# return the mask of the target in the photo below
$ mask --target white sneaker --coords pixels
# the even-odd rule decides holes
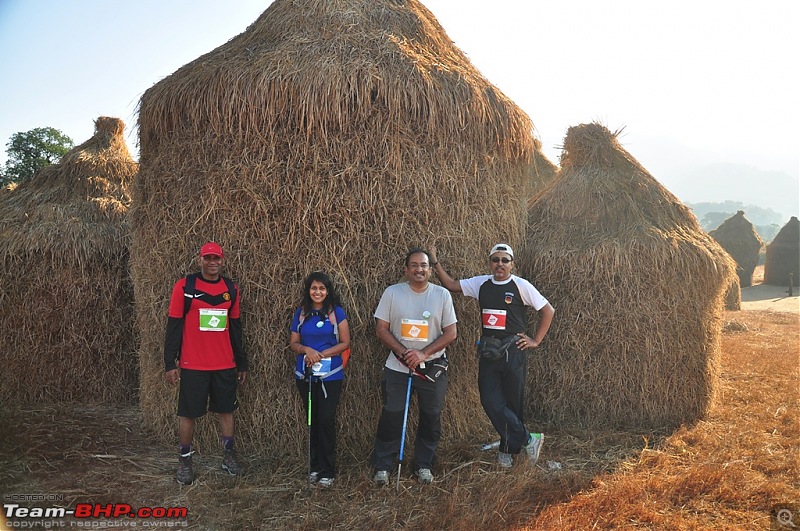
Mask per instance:
[[[501,467],[506,468],[511,468],[513,465],[513,458],[511,454],[502,452],[498,452],[498,458],[497,456],[498,463]]]
[[[385,470],[379,470],[374,474],[373,481],[379,486],[384,486],[388,484],[389,478],[389,472]]]
[[[433,476],[430,470],[431,469],[423,468],[417,471],[416,474],[420,483],[423,484],[430,484],[433,480]]]
[[[310,484],[314,484],[318,482],[319,480],[319,473],[320,472],[314,471],[310,473],[308,477],[308,481]]]
[[[324,477],[320,479],[319,480],[317,484],[318,486],[324,488],[328,488],[332,486],[334,482],[334,478],[330,477]]]
[[[530,466],[535,465],[539,458],[543,442],[544,437],[542,433],[530,433],[530,437],[528,443],[523,446],[528,456]]]

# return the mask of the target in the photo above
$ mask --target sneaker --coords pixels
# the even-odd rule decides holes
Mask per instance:
[[[320,472],[314,471],[310,473],[308,477],[308,481],[310,484],[314,484],[318,482],[319,480],[319,473]]]
[[[222,469],[227,471],[230,475],[234,476],[238,476],[241,472],[241,468],[238,462],[235,450],[231,450],[225,449],[223,452]]]
[[[176,475],[177,482],[182,485],[190,485],[193,481],[195,476],[194,475],[192,464],[192,458],[191,453],[186,457],[179,457],[179,462]]]
[[[433,480],[433,476],[430,469],[424,468],[420,468],[416,473],[418,479],[421,484],[430,484]]]
[[[324,488],[328,488],[332,486],[335,478],[329,477],[324,477],[320,479],[319,480],[317,484],[321,487]]]
[[[513,458],[511,454],[502,452],[498,452],[498,456],[497,460],[499,465],[504,468],[511,468],[513,465]]]
[[[528,455],[529,465],[535,465],[538,460],[543,443],[544,437],[542,433],[530,433],[530,437],[527,444],[523,446]]]
[[[389,480],[389,472],[385,470],[379,470],[374,474],[373,481],[379,486],[384,486],[388,484]]]

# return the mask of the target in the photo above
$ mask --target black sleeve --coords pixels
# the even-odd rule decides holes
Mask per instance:
[[[164,347],[164,352],[165,372],[172,370],[177,368],[177,361],[179,357],[182,343],[182,338],[184,319],[180,318],[168,317]]]
[[[243,336],[241,318],[231,318],[229,321],[231,343],[237,370],[239,372],[245,372],[249,370],[249,364],[247,356],[243,346]]]

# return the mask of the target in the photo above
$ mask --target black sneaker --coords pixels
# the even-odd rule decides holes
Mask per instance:
[[[176,476],[177,482],[182,485],[190,485],[195,478],[192,465],[192,459],[191,452],[187,457],[180,456]]]
[[[241,468],[238,462],[235,450],[231,450],[225,449],[223,453],[222,469],[227,471],[230,475],[234,476],[238,476],[241,472]]]

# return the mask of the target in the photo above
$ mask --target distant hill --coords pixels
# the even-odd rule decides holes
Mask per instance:
[[[704,230],[710,231],[715,229],[726,220],[734,215],[739,211],[744,211],[746,218],[753,224],[756,231],[765,242],[771,241],[786,221],[781,213],[777,212],[771,208],[767,208],[735,201],[712,202],[685,203],[693,212]]]

